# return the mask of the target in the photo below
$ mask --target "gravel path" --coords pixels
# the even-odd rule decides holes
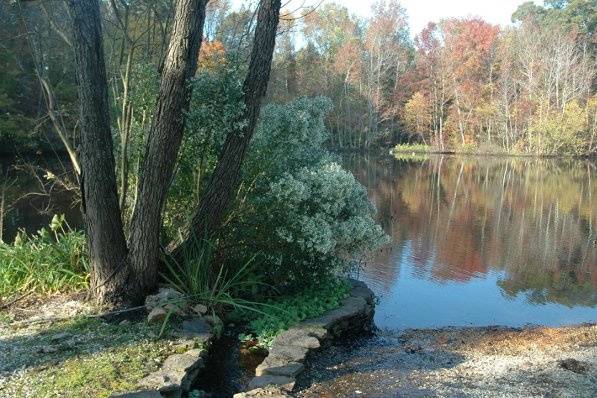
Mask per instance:
[[[297,385],[299,397],[503,397],[597,397],[597,325],[583,325],[574,327],[513,329],[505,328],[451,328],[431,330],[411,330],[403,332],[379,332],[376,336],[323,350],[314,357]]]

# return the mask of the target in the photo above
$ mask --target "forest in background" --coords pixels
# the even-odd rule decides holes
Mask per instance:
[[[267,102],[283,103],[301,96],[327,96],[334,106],[325,120],[331,132],[329,144],[331,148],[360,149],[404,143],[420,143],[442,150],[570,155],[594,154],[597,149],[597,104],[595,70],[597,39],[597,7],[592,0],[547,0],[542,7],[529,2],[522,4],[512,16],[513,26],[499,27],[474,17],[434,21],[411,39],[406,11],[397,0],[375,2],[369,19],[354,16],[345,7],[332,3],[282,12]],[[0,44],[3,55],[0,60],[0,151],[10,153],[62,147],[63,142],[73,151],[77,145],[76,85],[68,13],[61,1],[3,2],[0,6]],[[174,13],[171,0],[108,0],[101,2],[112,113],[116,122],[114,132],[125,151],[130,151],[130,139],[142,140],[150,118],[147,112],[152,106]],[[216,71],[228,84],[243,73],[250,51],[255,20],[255,6],[233,7],[228,0],[213,0],[208,6],[199,70]]]

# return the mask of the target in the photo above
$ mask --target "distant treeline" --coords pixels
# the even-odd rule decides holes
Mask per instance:
[[[478,18],[449,19],[430,24],[411,40],[405,9],[395,0],[375,2],[370,19],[357,18],[344,7],[330,2],[315,8],[286,11],[282,15],[268,96],[269,102],[285,102],[296,97],[322,95],[331,98],[334,107],[326,121],[332,132],[331,147],[360,148],[404,142],[424,143],[438,148],[552,154],[588,154],[597,151],[597,105],[595,70],[597,39],[597,4],[591,0],[547,0],[542,7],[531,2],[523,3],[512,16],[513,26],[501,28]],[[77,125],[75,78],[70,40],[70,17],[60,2],[49,4],[38,2],[0,2],[0,53],[0,147],[4,151],[37,149],[41,141],[59,131],[76,145]],[[143,97],[159,72],[173,17],[171,1],[138,0],[133,2],[102,2],[106,53],[113,111],[118,124],[113,130],[127,130],[142,119],[152,99]],[[204,43],[201,50],[200,69],[240,66],[248,59],[255,20],[251,7],[233,8],[228,0],[213,0],[208,5]]]

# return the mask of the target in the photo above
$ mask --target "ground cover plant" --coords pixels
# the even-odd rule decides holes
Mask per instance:
[[[31,235],[20,232],[13,243],[0,242],[0,296],[8,296],[20,293],[53,293],[85,289],[88,285],[89,273],[85,247],[85,237],[81,232],[71,229],[62,216],[55,216],[49,226]]]

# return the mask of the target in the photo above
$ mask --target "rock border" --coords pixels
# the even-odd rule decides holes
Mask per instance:
[[[183,321],[181,329],[176,332],[181,338],[175,347],[186,351],[168,356],[163,362],[160,369],[148,375],[139,382],[139,391],[114,394],[109,398],[179,398],[190,391],[193,382],[205,366],[205,362],[209,353],[209,349],[214,338],[211,327],[200,316]]]
[[[180,398],[191,390],[191,386],[205,365],[210,348],[215,338],[214,329],[217,323],[221,322],[218,317],[205,315],[208,307],[198,304],[191,309],[181,293],[169,288],[161,288],[158,293],[147,297],[146,302],[149,323],[164,322],[168,314],[175,314],[183,317],[182,324],[171,334],[177,338],[177,343],[173,348],[174,353],[168,356],[161,365],[160,369],[150,374],[138,382],[138,387],[143,390],[110,395],[110,398]]]
[[[304,362],[309,353],[330,343],[334,340],[348,335],[364,333],[372,330],[375,303],[373,293],[364,282],[349,279],[352,287],[348,297],[343,300],[339,308],[330,311],[319,317],[306,320],[292,327],[278,335],[273,342],[268,355],[256,370],[256,376],[249,382],[248,391],[235,394],[233,398],[289,397],[289,393],[293,390],[297,377],[304,369]]]

